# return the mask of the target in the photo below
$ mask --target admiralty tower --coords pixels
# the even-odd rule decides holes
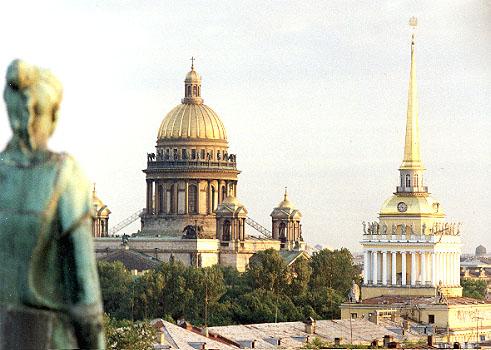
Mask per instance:
[[[146,206],[141,215],[141,235],[179,238],[186,234],[196,235],[188,238],[216,238],[216,209],[228,195],[236,197],[238,171],[236,165],[236,155],[229,153],[226,129],[222,121],[215,111],[203,103],[201,95],[201,78],[194,68],[194,61],[184,81],[184,97],[179,105],[173,108],[164,118],[158,131],[155,153],[147,153],[147,168],[143,171],[146,175],[147,190],[146,195]]]

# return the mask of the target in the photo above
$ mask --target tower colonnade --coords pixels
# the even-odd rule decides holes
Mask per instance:
[[[364,279],[363,284],[366,286],[390,286],[413,287],[434,287],[438,286],[441,280],[443,286],[448,287],[459,286],[460,282],[460,250],[455,250],[435,251],[431,250],[403,249],[400,246],[395,249],[373,248],[364,250]]]

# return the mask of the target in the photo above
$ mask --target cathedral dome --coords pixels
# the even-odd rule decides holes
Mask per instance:
[[[158,134],[158,139],[194,138],[220,140],[227,141],[226,131],[223,123],[217,114],[209,107],[203,104],[198,104],[182,103],[171,110],[166,116],[162,122]]]
[[[193,65],[187,74],[185,80],[185,96],[182,100],[182,103],[171,110],[165,117],[161,124],[158,134],[158,140],[169,139],[201,139],[226,141],[227,137],[225,128],[219,116],[209,107],[203,104],[203,100],[201,97],[201,78],[195,70]]]
[[[486,248],[482,245],[479,245],[475,250],[475,255],[478,256],[483,256],[487,254]]]

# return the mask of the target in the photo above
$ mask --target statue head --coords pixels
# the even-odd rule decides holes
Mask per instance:
[[[33,151],[46,149],[48,140],[55,128],[58,118],[58,111],[62,96],[62,87],[57,78],[48,71],[29,64],[20,60],[15,60],[8,66],[6,77],[6,83],[3,96],[6,104],[9,119],[13,134],[13,139],[17,141],[25,150],[33,152]]]

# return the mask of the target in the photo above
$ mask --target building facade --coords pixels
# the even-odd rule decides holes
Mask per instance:
[[[286,192],[283,200],[272,212],[272,232],[249,218],[247,209],[237,198],[238,174],[236,154],[230,153],[225,126],[217,113],[203,103],[201,95],[201,78],[194,68],[193,64],[184,81],[184,99],[166,115],[159,127],[155,151],[147,154],[147,166],[144,171],[146,179],[146,205],[140,215],[141,230],[125,240],[124,246],[120,237],[107,237],[108,235],[95,235],[96,255],[101,258],[118,249],[129,246],[132,250],[148,255],[162,261],[173,259],[179,260],[188,265],[205,267],[217,264],[236,267],[240,272],[245,270],[251,257],[257,252],[271,248],[280,251],[304,251],[306,247],[301,232],[301,214],[288,199]],[[262,233],[260,237],[247,234],[247,222]]]

